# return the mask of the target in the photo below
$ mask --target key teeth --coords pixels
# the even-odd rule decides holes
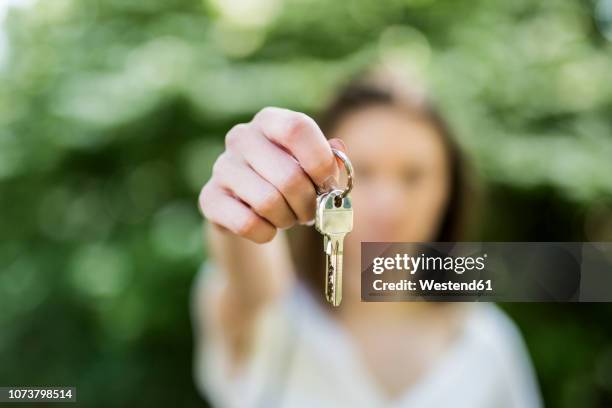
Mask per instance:
[[[333,265],[329,265],[326,276],[326,281],[327,279],[326,285],[327,289],[326,296],[328,302],[333,303],[334,293],[333,269]]]
[[[339,306],[341,301],[340,296],[342,296],[338,294],[338,288],[336,284],[337,277],[334,263],[328,258],[327,262],[326,279],[326,299],[328,303],[335,307]],[[333,241],[327,241],[326,251],[329,251],[329,253],[332,253],[339,250],[333,247]],[[339,254],[342,255],[342,253],[338,252],[337,255]]]

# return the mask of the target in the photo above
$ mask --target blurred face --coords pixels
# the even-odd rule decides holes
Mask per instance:
[[[340,138],[344,141],[355,170],[355,185],[351,194],[354,210],[354,230],[345,238],[345,264],[348,270],[358,272],[360,268],[360,241],[387,241],[414,242],[434,240],[447,204],[450,182],[448,174],[449,165],[442,137],[432,124],[396,107],[380,105],[361,109],[350,114],[343,118],[331,136]],[[359,281],[359,273],[350,273],[345,274],[347,281]]]

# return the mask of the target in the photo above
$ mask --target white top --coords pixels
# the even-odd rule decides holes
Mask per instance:
[[[449,350],[442,354],[434,366],[399,398],[388,400],[381,392],[361,361],[350,335],[326,313],[302,284],[297,284],[292,291],[262,311],[256,323],[254,344],[248,361],[237,375],[230,377],[228,373],[228,354],[218,333],[203,328],[204,337],[195,339],[194,377],[199,390],[215,407],[242,408],[259,407],[326,408],[347,407],[356,408],[387,407],[392,408],[459,407],[536,408],[542,406],[533,371],[522,340],[515,326],[501,310],[491,303],[473,303],[461,334]],[[223,286],[223,277],[209,266],[201,269],[193,290],[202,289],[204,297]],[[194,317],[203,311],[193,308]],[[194,319],[194,326],[198,326],[202,319]]]

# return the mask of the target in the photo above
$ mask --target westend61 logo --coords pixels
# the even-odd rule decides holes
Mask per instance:
[[[476,270],[480,271],[484,270],[487,253],[477,257],[473,256],[457,257],[447,256],[431,256],[423,254],[417,256],[413,256],[405,254],[397,254],[393,257],[374,257],[372,265],[372,272],[375,274],[381,274],[388,270],[403,271],[407,271],[412,275],[419,271],[453,271],[458,274],[462,274],[466,271]]]

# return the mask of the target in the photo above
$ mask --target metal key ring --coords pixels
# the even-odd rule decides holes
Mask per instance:
[[[347,184],[345,188],[339,196],[342,200],[349,194],[353,187],[354,173],[352,164],[349,159],[345,153],[339,150],[332,148],[332,152],[339,158],[341,159],[345,168],[347,175]]]

